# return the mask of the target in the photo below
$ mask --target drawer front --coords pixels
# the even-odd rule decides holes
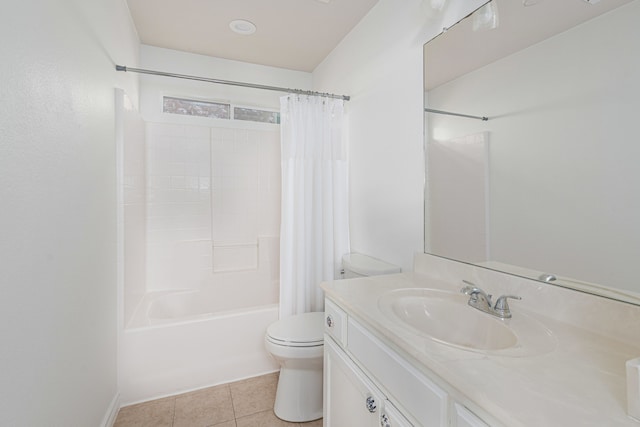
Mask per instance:
[[[413,427],[412,425],[389,400],[384,401],[384,407],[381,413],[380,418],[380,427]]]
[[[488,425],[467,408],[456,402],[454,405],[454,420],[453,427],[488,427]]]
[[[334,303],[327,299],[325,302],[325,332],[330,335],[343,346],[346,346],[347,336],[347,314]]]
[[[421,426],[447,426],[448,394],[370,333],[354,319],[348,318],[348,350],[377,381],[387,390],[393,402],[400,402],[405,411]]]

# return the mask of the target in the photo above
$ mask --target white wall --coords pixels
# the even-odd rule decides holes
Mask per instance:
[[[449,26],[482,4],[482,0],[449,2],[443,13],[437,14],[428,8],[428,1],[410,0],[399,2],[395,0],[381,0],[314,71],[313,80],[315,90],[351,95],[351,100],[346,104],[350,162],[350,227],[352,251],[369,254],[400,266],[411,271],[414,252],[423,252],[423,198],[424,176],[423,133],[423,44],[441,31],[444,26]]]
[[[433,132],[445,137],[459,136],[481,131],[489,131],[491,135],[491,251],[493,260],[638,292],[636,266],[640,239],[640,228],[637,224],[640,213],[640,182],[637,177],[640,146],[636,143],[637,125],[640,61],[635,53],[640,35],[637,19],[640,14],[640,1],[636,1],[561,34],[430,91],[429,98],[433,108],[482,114],[493,118],[487,122],[432,115]]]
[[[116,182],[114,119],[114,87],[119,86],[135,98],[137,91],[135,78],[115,71],[115,63],[136,64],[138,41],[124,0],[25,0],[5,2],[0,15],[1,96],[0,111],[0,247],[1,273],[0,324],[2,375],[0,386],[0,426],[96,426],[107,423],[117,402],[116,363],[117,329],[116,270]]]

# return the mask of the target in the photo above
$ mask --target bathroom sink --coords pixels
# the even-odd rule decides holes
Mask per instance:
[[[460,348],[479,351],[493,351],[514,348],[518,342],[518,337],[509,325],[509,321],[502,320],[469,306],[467,302],[469,297],[463,294],[432,289],[411,288],[388,291],[378,299],[378,306],[382,313],[390,320],[420,335],[441,343]]]

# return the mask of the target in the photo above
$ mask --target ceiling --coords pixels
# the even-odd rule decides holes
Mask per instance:
[[[368,12],[379,0],[158,0],[127,0],[136,29],[142,44],[228,59],[307,72],[313,71],[347,34]],[[229,27],[230,22],[239,18],[256,24],[257,30],[253,35],[242,35],[232,32]]]
[[[585,0],[530,0],[533,5],[525,7],[522,0],[493,0],[498,9],[499,24],[496,29],[473,32],[471,19],[466,19],[457,24],[454,29],[446,32],[446,37],[437,37],[425,45],[425,89],[428,90],[453,79],[562,32],[570,28],[630,2],[632,0],[608,0],[589,3]]]

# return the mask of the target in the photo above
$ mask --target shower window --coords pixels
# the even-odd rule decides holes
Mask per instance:
[[[238,107],[234,107],[234,119],[239,120],[259,122],[265,123],[280,124],[280,113],[275,111],[271,111],[253,108]]]
[[[199,100],[167,96],[163,96],[163,113],[204,117],[217,119],[247,121],[274,124],[280,124],[280,112],[261,108],[236,106],[229,103]],[[233,110],[233,117],[231,113]]]
[[[219,103],[215,102],[186,99],[165,96],[163,99],[163,112],[166,113],[186,115],[223,119],[230,119],[230,104]]]

